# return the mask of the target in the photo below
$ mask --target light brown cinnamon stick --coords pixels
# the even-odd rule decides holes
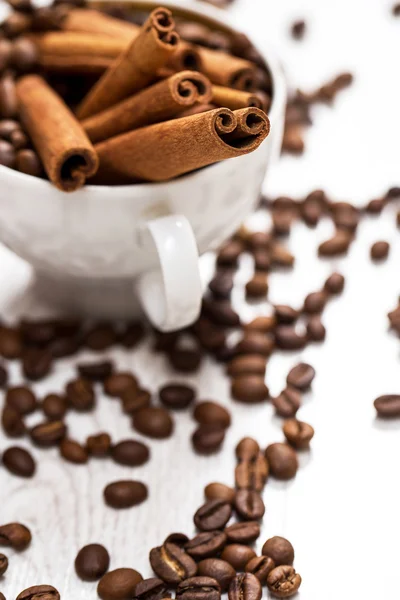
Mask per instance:
[[[182,118],[198,114],[219,108],[216,105],[209,103],[206,104],[196,104],[191,107],[190,107],[179,113],[176,117],[177,118]]]
[[[236,110],[247,107],[256,107],[265,111],[266,108],[263,104],[261,97],[244,91],[226,87],[213,85],[212,88],[212,102],[216,104],[217,106],[226,107],[232,110]]]
[[[209,102],[211,95],[211,85],[205,76],[199,73],[190,71],[183,71],[149,87],[102,112],[82,121],[82,125],[93,144],[133,129],[172,118],[184,109],[198,103],[204,103]]]
[[[265,113],[258,108],[247,108],[233,112],[224,107],[192,116],[148,126],[110,139],[94,146],[100,158],[100,170],[93,182],[107,184],[120,184],[135,181],[164,181],[228,158],[237,157],[256,150],[269,133],[269,121]]]
[[[91,9],[70,9],[67,14],[62,23],[62,29],[65,31],[98,34],[113,37],[117,39],[123,39],[129,43],[140,33],[140,27],[132,23],[125,22],[119,19],[114,18],[99,11]]]
[[[93,115],[113,105],[146,86],[154,79],[158,69],[162,68],[167,62],[170,56],[174,52],[179,41],[178,35],[173,31],[174,23],[169,10],[162,8],[156,8],[151,14],[138,35],[126,50],[120,55],[83,100],[77,111],[78,117],[82,119]]]
[[[73,191],[84,185],[87,178],[95,174],[99,164],[97,154],[80,124],[61,99],[40,76],[29,75],[19,79],[16,85],[21,121],[26,129],[42,161],[48,177],[55,186],[64,191]]]
[[[231,87],[246,91],[253,91],[257,89],[257,69],[255,64],[247,60],[233,56],[222,51],[218,51],[198,46],[197,47],[201,63],[200,70],[215,84],[228,87]]]

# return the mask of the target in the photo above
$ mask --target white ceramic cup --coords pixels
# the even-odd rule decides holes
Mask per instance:
[[[85,314],[100,318],[128,318],[136,316],[143,310],[155,327],[162,331],[180,329],[192,323],[199,315],[202,291],[198,255],[217,247],[237,229],[245,217],[255,208],[267,168],[280,150],[284,121],[286,94],[284,78],[273,53],[268,50],[265,55],[272,77],[273,100],[269,116],[271,124],[271,134],[255,152],[216,164],[170,182],[110,187],[106,186],[87,186],[73,193],[63,193],[46,181],[0,166],[0,241],[32,265],[36,272],[41,292],[52,305],[63,312]],[[188,0],[167,0],[164,4],[208,17],[214,22],[226,25],[226,15],[221,16],[219,11]]]

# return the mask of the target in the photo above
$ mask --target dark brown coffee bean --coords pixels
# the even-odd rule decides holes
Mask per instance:
[[[36,44],[32,40],[22,37],[16,40],[13,44],[10,59],[12,65],[19,73],[26,73],[31,71],[37,67],[39,62],[39,52]]]
[[[194,449],[198,454],[207,455],[219,451],[225,438],[225,429],[219,425],[200,425],[194,432],[192,436],[192,444]]]
[[[108,484],[104,490],[104,497],[107,505],[113,508],[120,509],[132,507],[141,503],[147,499],[148,493],[146,485],[139,481],[127,480],[121,480]]]
[[[27,588],[23,591],[17,596],[16,600],[60,600],[60,595],[58,591],[53,586],[49,585],[38,585]]]
[[[265,505],[259,493],[253,490],[240,489],[236,493],[235,502],[234,506],[236,511],[241,518],[245,520],[257,520],[261,519],[265,511]]]
[[[64,18],[66,15],[66,6],[72,7],[73,5],[77,6],[77,2],[68,2],[68,4],[63,4],[60,6],[47,6],[36,8],[32,16],[32,30],[43,32],[60,29]]]
[[[247,563],[245,567],[245,571],[251,573],[256,576],[259,581],[260,581],[261,585],[265,585],[267,578],[269,574],[275,567],[275,563],[270,557],[266,556],[260,556],[252,559]]]
[[[213,578],[206,576],[194,576],[183,581],[177,586],[176,595],[176,600],[219,600],[221,596],[221,590],[218,582]]]
[[[171,352],[177,345],[181,336],[181,332],[177,331],[169,332],[160,332],[156,330],[154,331],[155,339],[155,343],[153,349],[156,352]]]
[[[301,40],[304,36],[306,29],[306,25],[304,20],[298,20],[293,23],[291,27],[291,34],[293,38],[297,40]]]
[[[134,413],[132,422],[135,429],[142,434],[155,439],[163,439],[171,436],[174,428],[174,423],[170,414],[165,408],[159,407],[150,407],[152,406],[141,409]]]
[[[261,600],[262,592],[261,585],[258,579],[251,573],[240,573],[233,579],[229,587],[228,594],[229,600]]]
[[[78,352],[80,348],[81,344],[80,339],[76,336],[69,337],[67,336],[63,336],[56,339],[50,344],[48,349],[53,357],[58,359],[61,358],[72,356]],[[36,174],[30,173],[28,173],[34,175]]]
[[[227,371],[228,375],[230,375],[234,377],[240,375],[247,375],[251,374],[256,375],[264,375],[266,370],[267,361],[266,357],[258,354],[247,354],[238,356],[232,359],[228,365]]]
[[[290,306],[280,304],[282,305],[275,305],[274,307],[275,315],[275,319],[279,325],[283,324],[285,325],[289,324],[293,324],[297,320],[299,316],[299,312]]]
[[[304,201],[301,207],[301,216],[304,222],[311,227],[315,227],[319,221],[323,214],[323,206],[321,202],[310,194]]]
[[[236,456],[239,460],[255,460],[260,452],[260,448],[258,443],[254,439],[249,437],[245,437],[238,443],[235,450]]]
[[[36,396],[30,388],[23,386],[17,386],[8,389],[6,395],[5,400],[6,404],[15,410],[22,415],[25,415],[33,412],[37,407],[37,403]]]
[[[309,314],[318,314],[322,312],[325,306],[327,299],[327,295],[323,290],[318,292],[313,292],[307,295],[304,301],[303,311]]]
[[[268,282],[266,272],[260,271],[255,273],[253,277],[247,283],[245,287],[246,293],[247,298],[258,298],[265,297],[268,292]]]
[[[96,435],[89,436],[86,441],[86,449],[89,455],[100,458],[108,455],[111,447],[111,436],[107,433],[100,433]]]
[[[207,502],[197,510],[194,516],[194,522],[197,528],[203,531],[210,531],[218,529],[223,529],[231,517],[232,509],[229,503],[223,501],[223,500],[216,499]]]
[[[260,492],[263,489],[268,477],[269,471],[268,463],[263,455],[260,452],[253,460],[241,460],[235,469],[235,484],[238,489],[249,489]]]
[[[118,339],[120,344],[125,348],[130,349],[134,348],[141,342],[145,335],[145,328],[141,322],[133,322],[128,324],[124,331],[120,334]]]
[[[86,449],[80,444],[77,441],[65,438],[61,441],[60,446],[60,453],[63,458],[69,462],[76,464],[83,464],[87,462],[88,458],[88,454]]]
[[[15,164],[16,158],[15,150],[11,143],[4,140],[0,140],[0,165],[10,168],[14,168]]]
[[[4,554],[0,553],[0,577],[4,575],[4,574],[7,570],[8,566],[8,558]]]
[[[307,336],[309,340],[317,342],[323,341],[326,336],[326,329],[321,320],[320,315],[313,315],[309,317],[306,326]]]
[[[301,576],[297,573],[296,573],[294,568],[288,565],[283,565],[277,567],[271,571],[267,578],[267,585],[268,589],[272,595],[278,598],[287,598],[296,594],[301,584]]]
[[[277,322],[275,316],[260,316],[255,318],[250,322],[244,325],[244,331],[258,331],[264,333],[268,333],[274,330]]]
[[[7,436],[12,437],[20,437],[24,435],[26,431],[25,425],[19,412],[8,406],[4,406],[1,419],[2,427]]]
[[[298,467],[298,461],[296,453],[288,444],[282,443],[275,443],[270,445],[266,448],[265,455],[269,464],[271,474],[277,479],[286,480],[293,478],[296,475]]]
[[[271,234],[267,232],[259,231],[258,232],[254,232],[250,234],[247,241],[249,246],[252,250],[257,249],[268,249],[271,244]]]
[[[305,390],[309,388],[315,376],[315,372],[314,368],[310,365],[306,363],[299,363],[289,371],[287,378],[287,384],[300,390]]]
[[[283,350],[296,350],[303,349],[307,342],[307,338],[305,334],[297,333],[296,329],[292,326],[288,325],[281,325],[276,328],[275,333],[275,342],[277,347]]]
[[[200,367],[201,362],[202,358],[202,352],[198,349],[175,349],[170,352],[168,356],[171,366],[176,370],[180,372],[189,373],[196,372]]]
[[[256,271],[268,273],[271,267],[271,259],[269,250],[260,248],[253,251],[254,265]]]
[[[338,230],[346,230],[350,232],[354,232],[358,226],[359,218],[359,213],[357,209],[350,205],[341,206],[344,204],[342,203],[338,203],[332,207],[333,215],[333,220]],[[335,208],[336,205],[339,204],[339,208]]]
[[[234,399],[242,402],[251,404],[265,401],[269,396],[269,391],[264,381],[264,377],[259,375],[241,375],[241,376],[234,378],[231,385],[231,394]]]
[[[325,282],[324,287],[325,291],[331,294],[339,294],[343,291],[345,282],[344,276],[339,273],[332,273]]]
[[[12,76],[8,75],[4,75],[0,80],[0,117],[8,119],[12,119],[17,116],[18,112],[18,105],[15,86],[14,80]]]
[[[132,415],[136,412],[143,408],[149,407],[151,403],[151,394],[147,390],[131,388],[129,388],[121,394],[122,405],[124,413]]]
[[[152,577],[139,582],[136,586],[134,590],[134,600],[161,600],[165,598],[169,598],[171,595],[167,590],[165,582],[158,578]],[[129,600],[130,600],[131,596],[129,596]]]
[[[280,395],[272,399],[272,403],[275,408],[276,414],[284,418],[290,418],[294,417],[301,406],[301,396],[297,390],[289,386],[287,386],[281,393]]]
[[[241,544],[248,544],[252,543],[259,537],[260,533],[260,527],[257,521],[246,521],[232,524],[225,529],[225,533],[229,542]]]
[[[187,542],[184,547],[185,551],[197,561],[206,558],[214,556],[220,552],[225,546],[227,541],[227,537],[225,533],[217,530],[216,531],[202,532]]]
[[[86,333],[85,340],[85,345],[92,350],[97,351],[103,351],[109,348],[116,343],[117,339],[117,334],[112,325],[107,323],[96,325]]]
[[[211,401],[204,401],[196,404],[193,414],[195,420],[202,425],[213,425],[225,428],[229,427],[231,423],[231,415],[227,409],[218,403]]]
[[[226,333],[224,328],[213,323],[205,317],[201,317],[193,326],[193,331],[200,345],[207,351],[214,352],[225,346],[226,342]]]
[[[6,39],[0,39],[0,72],[2,72],[7,69],[9,65],[11,53],[12,45],[10,41]]]
[[[229,299],[231,292],[233,288],[233,278],[232,273],[228,272],[217,271],[214,277],[209,284],[209,288],[215,298],[220,299]]]
[[[247,545],[237,544],[230,544],[226,546],[221,555],[221,559],[226,561],[237,571],[243,571],[246,565],[250,560],[256,556],[255,551]]]
[[[38,177],[42,175],[43,171],[42,165],[38,156],[34,150],[28,149],[22,149],[17,152],[15,163],[15,168],[19,171],[26,174]],[[60,340],[55,340],[54,344],[58,347]],[[53,352],[53,356],[57,355]]]
[[[352,239],[352,235],[349,231],[342,229],[338,229],[332,238],[329,239],[319,245],[318,252],[320,256],[329,257],[341,255],[347,252],[351,243]]]
[[[243,243],[237,240],[231,240],[226,242],[223,247],[219,251],[217,257],[217,265],[222,266],[228,265],[231,266],[236,266],[240,255],[244,251]]]
[[[286,538],[278,536],[274,536],[266,541],[263,546],[262,550],[262,554],[271,558],[272,558],[276,566],[283,565],[292,565],[294,561],[294,549],[292,545]]]
[[[295,259],[293,255],[283,246],[275,243],[271,249],[271,260],[272,266],[283,267],[288,268],[294,266]]]
[[[392,395],[383,395],[375,399],[374,406],[377,412],[378,417],[385,418],[400,417],[400,395],[390,394]]]
[[[293,419],[289,419],[284,422],[283,427],[283,432],[286,438],[290,445],[297,449],[305,449],[309,448],[309,444],[314,435],[314,430],[312,426],[304,422]]]
[[[142,580],[142,576],[136,570],[129,568],[120,568],[107,572],[100,580],[97,587],[97,593],[102,600],[131,600],[134,594],[135,588]]]
[[[44,413],[49,420],[62,420],[66,413],[67,409],[67,403],[65,399],[57,394],[48,394],[44,399],[42,403],[41,407]]]
[[[198,564],[198,575],[211,577],[217,581],[223,593],[228,589],[230,583],[235,576],[235,571],[231,565],[226,561],[214,558],[201,560]]]
[[[195,575],[197,570],[197,566],[193,559],[181,548],[174,544],[168,543],[152,549],[149,556],[151,566],[156,575],[168,584],[175,585],[186,579]]]
[[[233,359],[236,355],[236,351],[235,347],[226,345],[225,345],[220,348],[216,349],[214,352],[214,358],[219,362],[225,363]]]
[[[14,11],[3,21],[2,25],[2,29],[7,38],[13,38],[19,36],[24,33],[28,31],[31,25],[31,17],[28,15],[21,12]]]
[[[61,421],[49,421],[38,424],[30,430],[30,436],[33,442],[39,446],[44,447],[48,447],[59,444],[66,435],[67,431],[67,426]]]
[[[374,199],[368,202],[365,208],[365,211],[367,214],[374,215],[380,214],[386,205],[387,199],[383,197],[383,198]]]
[[[169,409],[183,409],[188,407],[193,401],[195,397],[195,391],[193,387],[187,385],[176,383],[172,383],[164,386],[159,390],[160,401]]]
[[[5,367],[1,364],[0,365],[0,388],[5,388],[8,382],[8,373]]]
[[[85,581],[95,581],[101,578],[105,574],[109,567],[110,559],[109,554],[105,547],[99,544],[90,544],[83,547],[78,553],[75,559],[75,570],[79,578]]]
[[[230,504],[232,504],[234,500],[235,496],[235,490],[232,488],[222,483],[216,482],[212,482],[206,486],[204,490],[205,496],[207,500],[221,500]]]
[[[22,343],[20,332],[12,328],[0,327],[0,355],[7,359],[11,360],[16,359],[21,357],[23,348]],[[1,104],[1,97],[0,99],[0,106]]]
[[[164,544],[169,543],[171,543],[183,548],[184,548],[185,544],[189,542],[189,538],[185,534],[177,532],[168,535],[166,539],[164,540]]]
[[[149,448],[144,443],[134,440],[123,440],[111,448],[111,455],[115,462],[128,466],[139,466],[144,464],[149,460],[150,454]]]
[[[269,356],[273,350],[274,344],[272,337],[260,332],[254,331],[245,333],[244,337],[240,340],[236,346],[237,354],[258,354],[264,356]]]
[[[50,373],[52,366],[52,354],[46,349],[32,348],[25,351],[23,355],[22,368],[25,377],[33,381],[37,381],[42,379]]]
[[[6,546],[10,546],[15,549],[19,551],[23,550],[28,547],[32,539],[30,530],[24,525],[19,523],[10,523],[5,525],[0,526],[0,545]]]
[[[31,345],[44,347],[45,346],[53,341],[57,334],[55,322],[47,320],[32,320],[23,319],[20,324],[20,330],[24,340],[27,345]]]
[[[78,372],[81,378],[88,380],[95,381],[103,381],[109,377],[112,373],[113,369],[113,363],[109,360],[92,363],[82,363],[77,365]]]
[[[275,236],[287,236],[290,232],[291,226],[294,219],[296,215],[293,210],[284,208],[279,208],[275,207],[271,212],[272,222],[273,228],[273,232]]]
[[[93,409],[95,405],[95,393],[91,382],[82,378],[78,378],[66,384],[66,397],[69,404],[77,411],[88,411]]]
[[[15,150],[20,150],[24,148],[29,144],[29,140],[26,134],[21,131],[22,130],[17,130],[12,133],[10,137],[11,137],[11,142]],[[16,156],[16,161],[15,168],[17,168],[17,158]]]
[[[104,382],[104,393],[112,397],[121,397],[124,392],[128,389],[132,388],[136,390],[138,389],[138,385],[136,377],[132,374],[128,372],[118,372],[109,376]]]
[[[215,300],[207,299],[203,301],[203,310],[210,320],[217,325],[228,327],[236,327],[240,325],[240,319],[238,314],[231,305],[230,301],[224,300]]]
[[[36,464],[31,454],[23,448],[15,446],[7,449],[3,454],[2,461],[7,470],[16,475],[22,477],[31,477],[35,474]]]
[[[387,241],[379,241],[374,243],[371,247],[370,253],[373,260],[383,260],[387,258],[389,253],[390,247]]]

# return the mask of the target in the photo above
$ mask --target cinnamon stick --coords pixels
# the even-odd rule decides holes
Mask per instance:
[[[182,71],[145,89],[131,97],[113,106],[108,109],[82,121],[82,125],[91,141],[96,143],[127,131],[150,124],[167,120],[172,118],[186,108],[198,103],[208,103],[211,97],[211,84],[204,75],[190,71]]]
[[[69,109],[62,100],[48,85],[40,76],[28,75],[18,80],[16,86],[21,121],[28,133],[43,163],[46,173],[53,184],[60,189],[67,192],[73,191],[84,185],[87,178],[95,174],[99,163],[97,155],[84,130]]]
[[[196,104],[191,107],[188,108],[178,114],[176,118],[181,118],[190,116],[198,114],[219,108],[215,105],[210,103],[207,104]]]
[[[269,120],[264,112],[256,108],[246,108],[233,112],[223,107],[196,115],[155,124],[123,134],[95,145],[100,161],[100,170],[93,182],[107,184],[118,184],[136,181],[164,181],[228,158],[237,157],[256,150],[269,133]]]
[[[95,34],[99,34],[130,42],[140,33],[140,27],[132,23],[125,22],[119,19],[117,19],[93,9],[83,9],[75,8],[68,11],[62,23],[62,27],[63,31],[88,33]]]
[[[109,107],[148,85],[155,77],[157,70],[165,66],[170,56],[174,52],[179,41],[178,35],[173,31],[174,25],[170,11],[164,8],[156,8],[151,14],[141,29],[140,33],[129,46],[115,61],[95,85],[84,99],[78,108],[77,114],[80,119],[89,117]]]
[[[226,87],[213,85],[212,90],[212,100],[217,106],[226,107],[232,110],[248,107],[256,107],[265,111],[267,109],[263,104],[261,97],[244,91]]]
[[[254,91],[257,87],[257,68],[255,64],[247,60],[233,56],[222,51],[213,50],[199,46],[198,51],[201,63],[200,70],[215,84],[247,91]]]

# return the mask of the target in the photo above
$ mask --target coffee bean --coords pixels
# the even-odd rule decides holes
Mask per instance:
[[[132,374],[128,372],[118,372],[109,376],[104,382],[104,393],[112,397],[121,397],[124,392],[128,389],[132,388],[136,390],[138,389],[138,385],[136,377]]]
[[[266,272],[260,271],[255,273],[253,277],[247,283],[245,287],[246,293],[247,298],[261,298],[266,296],[268,292],[268,282]]]
[[[17,386],[8,389],[6,395],[5,400],[6,404],[18,412],[19,414],[24,415],[32,413],[37,407],[37,403],[36,396],[30,388],[23,386]]]
[[[271,249],[271,261],[273,266],[284,267],[288,268],[294,266],[295,259],[293,255],[283,246],[275,243]]]
[[[10,119],[5,119],[0,121],[0,137],[5,140],[11,141],[11,136],[16,132],[21,130],[20,125],[17,121]],[[0,55],[1,53],[1,46],[2,42],[10,43],[5,40],[0,40]],[[0,58],[1,61],[1,55]]]
[[[203,310],[205,315],[207,315],[210,320],[217,325],[228,327],[236,327],[240,325],[240,319],[238,313],[233,308],[229,300],[219,300],[205,299],[203,302]]]
[[[283,324],[285,325],[289,324],[293,324],[297,320],[299,316],[299,312],[290,306],[280,304],[282,305],[275,305],[274,309],[275,311],[275,319],[279,325]]]
[[[23,348],[22,343],[20,332],[12,328],[0,327],[0,355],[5,358],[9,360],[17,359],[21,357]],[[0,107],[1,105],[1,95],[0,97]]]
[[[123,440],[111,448],[111,455],[115,462],[128,466],[139,466],[144,464],[149,460],[150,454],[149,448],[144,443],[134,440]]]
[[[287,598],[297,593],[302,581],[300,575],[296,573],[293,567],[287,565],[283,565],[277,567],[270,572],[267,579],[267,585],[268,589],[272,595],[278,598]]]
[[[101,323],[94,326],[86,333],[85,340],[85,345],[92,350],[97,351],[103,351],[109,348],[116,343],[117,339],[117,334],[112,325],[107,323]]]
[[[219,600],[221,596],[221,590],[218,582],[213,578],[206,576],[194,576],[183,581],[177,586],[176,595],[176,600]]]
[[[82,378],[78,378],[66,384],[66,398],[70,405],[76,410],[82,412],[92,410],[95,405],[95,393],[91,382]]]
[[[124,348],[131,349],[135,347],[141,342],[145,335],[145,328],[143,324],[139,321],[135,321],[127,325],[124,331],[120,334],[118,339],[120,343]]]
[[[149,407],[151,403],[151,394],[147,390],[131,388],[129,388],[121,394],[122,405],[124,413],[132,415],[136,412],[143,408]]]
[[[12,144],[4,140],[0,140],[0,165],[10,168],[14,168],[15,164],[16,157],[15,150],[12,145]]]
[[[66,8],[65,4],[60,6],[52,6],[36,7],[33,13],[32,30],[42,32],[61,29],[62,21],[66,15]],[[77,2],[69,2],[67,6],[70,7],[77,6]]]
[[[120,509],[133,507],[141,503],[147,499],[148,493],[146,485],[138,481],[128,480],[120,480],[107,485],[104,490],[104,497],[107,505],[113,508]]]
[[[99,544],[90,544],[83,547],[78,553],[75,559],[75,570],[79,578],[85,581],[95,581],[101,578],[105,574],[109,567],[110,559],[109,554],[105,547]]]
[[[228,265],[231,266],[236,266],[240,255],[244,249],[243,245],[240,241],[236,240],[231,240],[226,242],[223,247],[219,251],[217,257],[217,265],[222,266]]]
[[[306,328],[308,339],[311,341],[319,342],[324,340],[326,336],[326,329],[321,320],[320,315],[312,315],[308,320],[306,324]]]
[[[217,271],[214,277],[209,284],[209,288],[215,298],[220,299],[229,299],[233,286],[233,278],[232,273],[228,272],[221,271]]]
[[[206,486],[204,490],[205,496],[207,500],[221,500],[230,504],[232,504],[234,500],[235,494],[235,490],[232,488],[222,483],[216,482],[212,482]]]
[[[386,259],[388,256],[390,248],[388,242],[384,241],[376,241],[371,247],[370,251],[371,257],[372,259],[377,261]]]
[[[248,561],[256,556],[255,551],[247,545],[237,544],[228,544],[224,549],[221,555],[221,559],[226,561],[237,571],[243,571]]]
[[[336,273],[332,273],[325,282],[324,287],[325,291],[331,294],[339,294],[343,291],[345,282],[343,275]]]
[[[33,176],[39,177],[42,175],[43,171],[42,165],[38,156],[35,151],[28,149],[22,149],[17,152],[15,163],[15,168],[19,171],[26,174]],[[55,348],[58,348],[63,340],[60,338],[59,340],[55,340],[54,343]],[[65,345],[71,345],[73,341],[65,339]],[[57,357],[56,351],[52,349],[52,356]],[[60,354],[60,356],[65,356],[68,354]],[[70,353],[72,354],[76,351],[75,351]]]
[[[20,37],[13,44],[10,59],[12,66],[20,73],[26,73],[31,71],[39,64],[39,52],[36,44],[28,38]]]
[[[2,427],[7,436],[12,437],[20,437],[24,435],[26,431],[25,425],[19,412],[8,406],[4,406],[1,419]]]
[[[197,568],[196,564],[192,558],[181,548],[174,544],[168,543],[152,549],[149,557],[151,566],[154,572],[165,582],[172,585],[176,585],[187,578],[192,577],[196,574]]]
[[[112,571],[107,572],[100,580],[97,587],[97,593],[102,600],[131,600],[134,594],[135,588],[142,580],[142,576],[136,570],[129,568],[119,568]]]
[[[314,430],[312,426],[304,422],[294,419],[290,419],[285,421],[283,425],[283,432],[286,438],[290,445],[297,449],[305,449],[309,448],[309,444],[314,435]]]
[[[305,334],[299,334],[293,326],[287,325],[281,325],[276,328],[275,333],[275,341],[277,347],[283,350],[296,350],[303,349],[307,342],[307,338]]]
[[[4,75],[0,80],[0,117],[8,119],[12,119],[17,116],[18,112],[18,105],[16,93],[15,83],[13,77],[9,75]]]
[[[23,448],[15,446],[7,449],[3,454],[2,459],[3,463],[7,470],[16,475],[22,477],[31,477],[35,474],[36,464],[31,454]]]
[[[338,203],[331,207],[333,214],[333,220],[336,226],[340,230],[346,230],[350,232],[354,232],[358,226],[359,218],[359,214],[358,210],[354,207],[345,203]],[[338,208],[335,207],[339,204]]]
[[[278,536],[274,536],[266,541],[263,546],[262,550],[262,554],[271,557],[277,566],[282,565],[292,565],[294,561],[294,549],[292,545],[286,538]]]
[[[228,365],[227,371],[228,375],[230,375],[234,377],[240,375],[247,375],[251,374],[258,375],[264,375],[266,370],[267,361],[266,357],[258,354],[247,354],[238,356],[232,359]]]
[[[215,352],[226,345],[226,332],[224,327],[216,325],[206,318],[202,316],[193,326],[193,332],[202,348],[210,352]]]
[[[301,216],[304,222],[311,227],[315,227],[321,218],[323,214],[323,206],[320,200],[313,197],[311,193],[304,201],[301,207]]]
[[[81,378],[88,380],[95,381],[103,381],[109,377],[112,373],[113,369],[113,363],[109,360],[92,363],[82,363],[77,365],[78,372]]]
[[[236,456],[239,460],[244,460],[248,461],[255,460],[259,454],[260,448],[258,442],[252,438],[249,437],[245,437],[238,443],[235,450]]]
[[[2,72],[8,68],[10,59],[12,44],[6,39],[0,39],[0,72]]]
[[[202,357],[202,352],[198,349],[174,349],[169,353],[168,357],[172,367],[176,370],[180,372],[189,373],[196,372],[199,368],[201,363]]]
[[[65,399],[57,394],[48,394],[44,399],[42,403],[41,407],[44,413],[49,420],[62,420],[65,415],[67,411],[67,403]]]
[[[227,409],[218,403],[211,401],[204,401],[196,404],[193,414],[195,420],[202,425],[212,425],[219,426],[223,428],[228,428],[231,423],[231,415]]]
[[[265,334],[260,332],[255,331],[245,333],[244,337],[240,340],[236,346],[237,354],[258,354],[264,356],[269,356],[273,350],[274,346],[273,338]]]
[[[270,247],[271,243],[271,234],[267,232],[260,231],[256,232],[252,232],[248,239],[248,244],[251,249],[266,249]]]
[[[231,565],[226,561],[214,558],[201,560],[198,564],[198,575],[211,577],[217,581],[222,592],[225,592],[228,588],[230,583],[235,576],[235,571]]]
[[[235,484],[238,489],[249,489],[260,492],[263,489],[268,477],[269,471],[268,464],[264,456],[260,453],[252,460],[241,460],[235,469]]]
[[[241,489],[236,492],[235,502],[234,506],[236,511],[243,520],[257,520],[261,519],[265,511],[265,506],[260,494],[253,490]]]
[[[271,212],[272,222],[273,228],[272,228],[274,236],[286,236],[290,233],[291,225],[295,218],[296,214],[291,209],[279,208],[274,208]]]
[[[23,591],[17,596],[16,600],[60,600],[60,595],[58,591],[53,586],[49,585],[38,585],[27,588]]]
[[[225,546],[227,541],[227,537],[225,533],[217,530],[215,531],[203,532],[197,535],[186,543],[184,547],[185,551],[196,560],[200,560],[206,558],[214,556],[220,552]]]
[[[134,590],[134,600],[161,600],[165,598],[169,598],[171,595],[167,590],[167,586],[161,579],[154,577],[138,582]],[[130,600],[131,596],[129,596],[129,600]]]
[[[295,451],[288,445],[284,443],[275,443],[270,445],[266,448],[265,455],[269,464],[271,473],[276,479],[287,480],[292,478],[296,475],[298,467],[298,460]]]
[[[259,375],[241,375],[241,376],[234,378],[231,385],[231,394],[234,399],[242,402],[251,404],[266,401],[269,395],[269,391],[264,381],[264,377]]]
[[[258,579],[252,573],[240,573],[231,581],[228,592],[228,596],[229,600],[261,600],[262,592],[261,585]]]
[[[275,567],[275,563],[270,557],[266,556],[260,556],[252,559],[247,563],[245,567],[245,571],[251,573],[256,576],[259,581],[260,581],[261,585],[265,585],[267,578],[269,574]]]
[[[4,575],[4,574],[7,570],[8,566],[8,560],[7,556],[1,553],[0,554],[0,577]]]
[[[230,519],[232,511],[230,504],[222,500],[216,499],[207,502],[197,510],[194,516],[194,522],[197,528],[203,531],[210,531],[223,528]]]
[[[20,150],[25,148],[29,144],[29,140],[26,134],[20,130],[17,130],[11,134],[11,142],[15,150]],[[18,158],[17,156],[16,158],[16,163],[15,167],[17,168]]]
[[[0,364],[0,388],[4,388],[7,384],[8,380],[8,373],[6,369],[3,365]]]
[[[160,400],[168,409],[183,409],[188,407],[193,401],[195,397],[195,391],[193,387],[187,385],[170,383],[164,386],[159,391]]]
[[[313,292],[307,295],[304,301],[303,310],[305,313],[312,314],[318,314],[322,312],[325,306],[327,299],[326,293],[323,290],[318,292]]]
[[[72,356],[78,352],[80,348],[81,344],[80,339],[76,336],[68,337],[70,336],[61,336],[53,341],[49,346],[49,350],[52,356],[57,359]],[[41,174],[33,173],[28,173],[32,175],[38,176]],[[27,172],[22,169],[18,169],[24,172]]]
[[[48,447],[59,444],[66,435],[67,431],[67,426],[61,421],[49,421],[38,424],[30,430],[30,435],[33,442],[39,446],[44,447]]]
[[[185,534],[177,532],[168,535],[166,539],[164,540],[164,544],[168,543],[172,543],[180,547],[184,548],[185,544],[189,542],[189,538]]]
[[[252,543],[259,537],[260,533],[260,527],[257,521],[246,521],[232,524],[225,529],[225,533],[229,542],[241,544],[248,544]]]
[[[261,332],[266,333],[273,331],[276,325],[276,320],[275,316],[260,316],[255,318],[244,326],[244,331],[257,331]]]
[[[152,438],[159,439],[170,437],[172,435],[174,427],[174,423],[170,414],[165,408],[159,407],[153,407],[149,407],[143,408],[134,413],[132,422],[135,429],[142,434]]]
[[[275,408],[276,414],[284,418],[291,418],[295,416],[301,405],[301,396],[297,390],[289,386],[287,386],[277,397],[272,399],[272,403]]]
[[[309,388],[315,376],[315,372],[314,368],[310,365],[306,363],[299,363],[289,371],[287,378],[287,384],[296,388],[303,391]]]
[[[291,27],[291,34],[293,38],[297,40],[301,40],[304,36],[306,28],[306,25],[304,20],[298,20],[293,23]]]
[[[375,399],[374,406],[377,412],[378,417],[385,418],[400,417],[400,395],[390,394],[392,395],[383,395]]]
[[[9,546],[19,551],[23,550],[28,547],[31,541],[31,533],[29,529],[22,524],[18,523],[11,523],[4,525],[0,526],[0,545]]]
[[[31,25],[31,17],[28,15],[21,12],[14,11],[3,21],[2,26],[2,30],[7,38],[13,38],[18,36],[28,31]]]
[[[382,197],[384,198],[374,199],[368,202],[365,208],[365,212],[368,214],[372,215],[376,215],[381,213],[385,206],[387,201],[386,198]]]
[[[220,448],[225,438],[225,429],[219,425],[200,425],[194,432],[192,436],[192,444],[195,451],[200,454],[207,455],[217,452]]]
[[[216,361],[225,363],[233,359],[236,355],[236,348],[233,346],[229,346],[225,344],[225,345],[219,348],[214,351],[214,357]]]
[[[25,351],[23,355],[22,368],[25,377],[33,381],[37,381],[42,379],[50,373],[52,366],[52,354],[46,349],[32,348]]]
[[[107,433],[100,433],[96,435],[88,436],[86,443],[86,449],[89,455],[99,458],[104,457],[108,455],[111,447],[111,436]]]
[[[269,273],[271,266],[271,259],[269,250],[261,248],[253,250],[254,265],[256,272],[262,272]]]
[[[351,243],[352,239],[352,235],[348,230],[338,229],[333,237],[320,244],[318,250],[319,255],[325,257],[329,257],[341,255],[347,252]]]
[[[60,453],[63,458],[69,462],[77,464],[83,464],[87,462],[88,458],[88,454],[86,449],[80,444],[76,441],[66,438],[61,441],[60,446]]]

